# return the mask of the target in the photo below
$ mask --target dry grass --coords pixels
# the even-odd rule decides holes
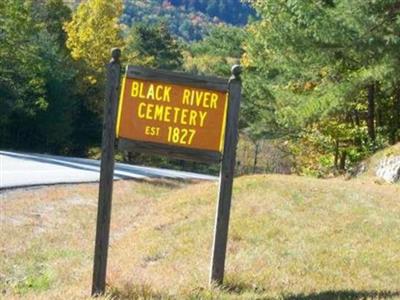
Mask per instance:
[[[235,183],[225,287],[208,290],[207,285],[217,183],[186,184],[170,182],[161,184],[129,182],[119,182],[115,184],[108,274],[109,292],[107,299],[169,298],[214,299],[339,299],[400,298],[400,187],[361,180],[345,181],[340,179],[322,180],[289,176],[253,176],[238,178]],[[47,299],[79,299],[87,297],[90,290],[96,207],[97,185],[49,187],[33,190],[1,193],[0,284],[4,298]]]

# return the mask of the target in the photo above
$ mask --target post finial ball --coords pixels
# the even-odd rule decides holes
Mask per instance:
[[[242,73],[242,67],[239,65],[233,65],[231,69],[231,73],[233,77],[238,78],[236,79],[240,78],[240,74]]]
[[[121,49],[119,48],[113,48],[112,47],[111,52],[112,61],[117,62],[119,62],[119,60],[121,56]]]

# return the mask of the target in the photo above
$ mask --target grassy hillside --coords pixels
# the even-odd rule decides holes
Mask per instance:
[[[108,299],[167,298],[180,299],[329,299],[400,298],[400,216],[399,186],[375,184],[358,179],[345,181],[339,179],[321,180],[290,176],[253,176],[238,178],[235,183],[225,287],[221,289],[208,290],[207,283],[217,183],[188,184],[173,182],[118,182],[115,187],[108,275],[109,291]],[[13,191],[0,194],[2,233],[0,239],[0,289],[4,298],[43,299],[78,299],[87,297],[90,291],[97,190],[97,185],[87,184],[78,186],[49,187],[25,191]]]

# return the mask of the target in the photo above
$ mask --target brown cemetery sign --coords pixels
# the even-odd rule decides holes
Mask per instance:
[[[114,140],[118,137],[118,147],[122,150],[161,154],[169,157],[220,164],[220,181],[212,255],[210,278],[210,283],[222,283],[223,279],[229,220],[237,141],[238,119],[241,93],[240,66],[232,67],[232,77],[228,80],[160,70],[155,70],[134,66],[128,66],[123,81],[117,109],[120,69],[119,57],[121,52],[117,49],[113,49],[113,58],[107,67],[107,83],[102,148],[102,158],[99,195],[94,266],[93,274],[92,295],[101,294],[105,292],[105,284],[111,208],[114,161]]]
[[[117,122],[117,137],[121,139],[148,142],[179,147],[217,152],[222,152],[227,106],[227,91],[209,90],[198,87],[171,83],[173,78],[168,77],[169,80],[163,82],[143,79],[137,75],[138,78],[129,78],[129,74],[139,70],[143,72],[143,69],[134,68],[130,67],[123,82]]]
[[[228,102],[228,83],[226,79],[202,77],[187,74],[129,66],[123,81],[116,128],[120,149],[165,154],[171,157],[210,162],[219,162],[223,150]]]

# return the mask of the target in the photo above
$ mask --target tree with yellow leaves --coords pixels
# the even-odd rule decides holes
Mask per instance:
[[[65,24],[65,30],[68,36],[67,42],[67,46],[71,51],[72,57],[77,60],[83,60],[90,68],[96,72],[102,72],[104,66],[110,58],[110,49],[113,47],[121,47],[123,43],[121,33],[119,22],[119,18],[122,13],[122,0],[116,0],[112,1],[104,0],[89,0],[86,2],[82,2],[77,9],[70,22]]]
[[[80,4],[74,13],[70,22],[64,23],[64,29],[67,34],[66,46],[70,49],[72,58],[78,62],[79,70],[83,79],[80,84],[78,93],[82,94],[87,101],[83,104],[91,111],[99,115],[103,107],[102,102],[104,90],[104,81],[105,65],[110,59],[110,51],[112,47],[123,47],[123,42],[119,20],[123,7],[122,0],[89,0]]]

